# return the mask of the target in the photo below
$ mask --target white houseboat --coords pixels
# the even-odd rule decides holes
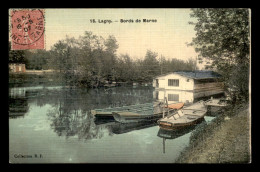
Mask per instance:
[[[155,88],[154,95],[155,100],[163,101],[165,96],[169,103],[174,103],[178,102],[191,103],[197,98],[206,97],[220,94],[224,93],[223,82],[220,81],[221,77],[218,73],[211,71],[196,71],[186,72],[181,71],[177,72],[174,72],[163,75],[158,76],[153,79],[153,87]]]

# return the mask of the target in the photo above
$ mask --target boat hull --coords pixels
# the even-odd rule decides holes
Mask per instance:
[[[122,123],[126,123],[135,122],[156,120],[156,121],[163,117],[163,110],[165,110],[165,115],[169,114],[183,107],[184,103],[182,103],[170,104],[168,108],[163,109],[163,107],[159,104],[155,105],[150,103],[145,103],[147,104],[133,105],[128,106],[113,108],[101,109],[91,110],[91,113],[97,120],[102,119],[113,119],[117,121]],[[131,115],[121,115],[125,113],[129,113]]]
[[[171,115],[161,119],[156,122],[158,123],[160,128],[167,130],[174,130],[182,128],[193,125],[200,122],[204,119],[205,114],[207,113],[207,109],[203,101],[199,101],[189,106],[185,107],[182,109],[177,111]]]
[[[189,133],[196,128],[196,125],[189,125],[191,126],[184,127],[180,129],[176,130],[167,130],[160,128],[157,135],[158,137],[168,139],[175,139],[184,135],[188,133]],[[204,118],[202,121],[197,123],[197,125],[203,122],[204,121],[206,120]]]
[[[113,116],[116,121],[121,123],[125,123],[140,122],[152,120],[157,120],[161,118],[162,116],[162,114],[152,115],[147,115],[131,116],[123,116],[119,113],[113,112]]]
[[[112,113],[113,112],[98,112],[94,110],[91,110],[91,114],[94,116],[95,116],[96,119],[114,119]]]
[[[204,117],[200,117],[202,118],[199,118],[193,121],[185,123],[178,124],[174,124],[165,122],[158,122],[160,128],[164,130],[174,130],[183,129],[183,128],[191,126],[199,123],[203,121],[204,119],[205,121]]]
[[[163,114],[163,113],[154,114],[148,115],[140,115],[142,114],[136,115],[138,114],[134,115],[125,115],[121,114],[125,112],[123,112],[113,112],[112,114],[115,120],[121,123],[129,123],[134,122],[151,121],[156,121],[161,118],[162,118]],[[170,110],[169,113],[171,113],[175,111],[176,110]],[[165,112],[165,115],[169,114],[167,113],[169,112]]]

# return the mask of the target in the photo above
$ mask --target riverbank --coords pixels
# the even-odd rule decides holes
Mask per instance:
[[[58,86],[63,85],[61,80],[58,76],[53,73],[45,73],[44,75],[40,75],[35,73],[9,73],[9,87],[19,87],[38,86]]]
[[[80,80],[82,81],[75,79],[74,82],[71,78],[66,81],[65,78],[57,73],[53,72],[53,70],[26,70],[26,72],[16,73],[10,72],[9,75],[9,87],[18,87],[39,86],[65,86],[71,88],[99,88],[103,87],[106,88],[122,86],[152,86],[152,82],[144,82],[124,81],[115,81],[101,80],[97,83],[93,82],[89,83],[88,84],[86,80]]]
[[[248,104],[242,104],[229,109],[226,109],[224,113],[217,117],[209,124],[198,130],[194,133],[192,133],[190,140],[190,144],[181,154],[175,162],[176,163],[251,163],[251,158],[250,127],[250,121],[251,119],[249,111]]]

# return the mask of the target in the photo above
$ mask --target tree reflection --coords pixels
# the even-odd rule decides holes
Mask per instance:
[[[56,132],[58,136],[64,136],[68,138],[72,136],[78,136],[79,139],[89,140],[95,138],[100,138],[104,136],[105,132],[109,132],[109,130],[105,130],[105,128],[96,127],[94,122],[94,118],[90,115],[89,110],[92,104],[84,104],[89,101],[88,99],[84,99],[82,96],[87,95],[75,90],[71,90],[69,91],[61,92],[62,94],[58,96],[60,100],[56,104],[52,105],[47,114],[51,123],[51,128]],[[86,100],[85,103],[81,100]],[[94,96],[90,96],[91,99]]]
[[[115,124],[110,126],[111,130],[114,134],[121,134],[129,132],[134,130],[138,130],[146,128],[152,127],[157,125],[156,121],[143,121],[145,122],[129,123],[120,123],[116,122]]]
[[[158,137],[163,138],[163,153],[165,153],[165,143],[167,139],[173,140],[185,135],[192,132],[192,133],[194,132],[203,126],[206,125],[206,120],[203,118],[204,119],[195,125],[192,125],[178,129],[172,130],[165,130],[160,128],[157,134]]]
[[[80,139],[87,139],[100,138],[106,135],[113,135],[112,128],[108,126],[102,125],[96,125],[94,122],[94,118],[90,115],[89,111],[93,109],[99,109],[111,107],[117,107],[152,102],[153,98],[152,95],[153,87],[139,87],[135,88],[128,86],[124,87],[119,87],[104,89],[106,88],[92,89],[78,89],[66,88],[50,89],[46,88],[30,87],[24,88],[23,96],[27,102],[28,106],[37,106],[41,107],[47,105],[51,106],[46,113],[51,123],[50,128],[59,136],[63,136],[67,138],[74,136],[76,136]],[[18,107],[18,105],[14,103],[13,107]],[[18,100],[16,96],[14,101]]]
[[[24,90],[22,89],[16,88],[18,89],[9,89],[9,97],[8,101],[9,107],[9,117],[11,118],[24,117],[24,116],[28,111],[29,110],[28,99],[26,98]]]
[[[28,103],[26,98],[23,98],[19,97],[21,98],[15,97],[17,98],[9,97],[9,101],[8,99],[9,105],[9,117],[11,118],[24,117],[24,115],[28,112],[29,108]]]

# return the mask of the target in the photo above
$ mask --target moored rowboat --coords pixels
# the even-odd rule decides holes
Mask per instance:
[[[189,126],[197,123],[204,119],[204,117],[207,111],[207,109],[203,101],[200,101],[191,105],[178,110],[171,115],[166,116],[166,117],[159,120],[156,122],[158,123],[160,128],[167,130],[172,130],[185,127],[185,126]]]
[[[121,123],[139,122],[143,121],[152,120],[157,120],[163,116],[163,115],[162,111],[161,113],[153,114],[154,113],[146,114],[130,112],[112,112],[112,114],[115,120]],[[169,112],[169,114],[176,110],[174,109],[170,109]],[[166,110],[165,115],[167,115],[168,113]]]

